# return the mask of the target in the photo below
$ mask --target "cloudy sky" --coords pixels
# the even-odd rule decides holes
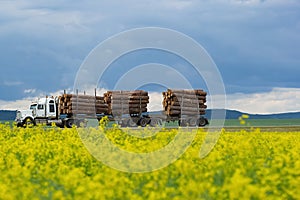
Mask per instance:
[[[114,35],[133,28],[152,27],[160,27],[172,29],[183,33],[194,39],[205,48],[216,64],[223,78],[227,96],[227,108],[253,113],[274,113],[290,111],[300,111],[300,0],[169,0],[155,1],[151,0],[99,1],[62,1],[50,0],[46,1],[0,0],[0,109],[16,109],[25,105],[29,99],[48,94],[57,94],[64,89],[72,89],[78,69],[91,50],[101,42]],[[145,56],[141,55],[139,59],[141,65]],[[145,59],[144,64],[152,60]],[[161,58],[155,59],[164,63]]]

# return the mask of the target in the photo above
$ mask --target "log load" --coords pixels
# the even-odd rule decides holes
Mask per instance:
[[[98,96],[82,95],[67,94],[63,94],[63,95],[59,97],[59,101],[58,108],[60,114],[86,114],[90,115],[99,114],[104,114],[108,112],[108,106],[105,102],[103,97]]]
[[[205,104],[206,102],[206,97],[207,93],[204,91],[200,89],[194,90],[174,90],[168,89],[167,91],[162,93],[163,95],[163,102],[162,102],[165,114],[169,116],[191,115],[204,115],[207,107]]]
[[[108,111],[106,114],[112,115],[116,116],[124,114],[139,114],[143,112],[147,112],[147,105],[149,102],[149,98],[148,93],[147,91],[139,90],[135,90],[133,91],[107,91],[104,95],[104,99],[105,103],[107,103],[108,107]]]

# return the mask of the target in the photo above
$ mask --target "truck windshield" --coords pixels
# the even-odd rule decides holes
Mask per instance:
[[[37,104],[34,104],[30,105],[30,110],[31,110],[37,107]]]

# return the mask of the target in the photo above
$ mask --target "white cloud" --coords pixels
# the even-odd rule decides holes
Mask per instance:
[[[162,93],[154,92],[149,92],[149,99],[148,110],[151,111],[158,111],[162,110],[162,102],[163,100]]]
[[[300,111],[300,88],[274,88],[269,92],[249,94],[235,94],[227,95],[227,109],[233,109],[249,113],[258,114],[263,114],[278,113],[289,112]]]
[[[4,84],[6,86],[16,86],[21,85],[24,83],[20,81],[4,81],[3,85]]]
[[[28,109],[31,103],[37,100],[39,98],[47,96],[45,95],[52,96],[58,96],[64,93],[62,92],[64,91],[60,90],[55,92],[48,93],[40,92],[35,89],[26,89],[28,90],[24,90],[24,93],[31,95],[30,97],[26,97],[22,99],[11,101],[0,100],[0,110],[21,110]],[[68,93],[72,90],[69,89],[65,91]]]
[[[0,100],[0,110],[21,110],[28,109],[30,104],[34,99],[29,98],[25,98],[21,100],[12,101],[8,101]]]
[[[26,94],[34,94],[36,91],[36,89],[25,89],[24,92]]]

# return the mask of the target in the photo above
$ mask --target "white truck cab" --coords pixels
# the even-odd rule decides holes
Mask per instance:
[[[18,110],[17,113],[16,118],[17,126],[22,126],[30,124],[36,124],[37,122],[42,123],[49,123],[49,120],[53,120],[57,119],[57,108],[56,104],[57,102],[55,98],[51,97],[48,97],[44,98],[39,98],[37,102],[33,102],[30,106],[29,110]]]

